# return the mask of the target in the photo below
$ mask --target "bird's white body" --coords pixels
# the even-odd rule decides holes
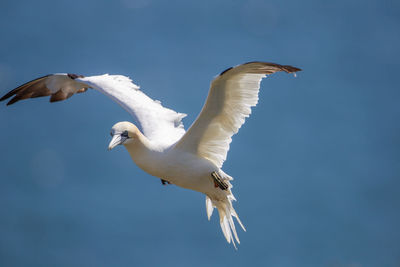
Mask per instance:
[[[226,197],[225,191],[215,187],[212,179],[211,172],[220,170],[212,162],[197,155],[176,149],[174,146],[164,149],[159,149],[134,141],[134,143],[125,145],[133,161],[143,170],[152,175],[184,188],[194,190],[219,199]]]
[[[230,182],[233,178],[222,171],[222,165],[226,158],[233,135],[237,133],[251,112],[251,108],[257,104],[261,79],[279,70],[290,73],[300,70],[294,67],[262,62],[250,62],[224,71],[212,81],[207,100],[200,114],[186,133],[182,121],[186,115],[167,108],[163,107],[159,101],[154,101],[146,95],[128,77],[117,75],[106,75],[86,77],[73,74],[60,74],[48,75],[29,82],[11,91],[1,98],[0,102],[14,95],[8,105],[23,99],[51,95],[50,102],[65,100],[76,93],[83,93],[89,88],[95,89],[108,96],[119,104],[133,116],[140,129],[128,122],[120,122],[113,126],[112,133],[113,138],[110,143],[110,149],[121,143],[125,146],[135,164],[148,173],[172,184],[206,194],[206,210],[209,219],[212,214],[214,207],[218,209],[221,227],[227,241],[235,244],[234,239],[240,244],[232,217],[245,229],[234,209],[231,202],[235,199],[231,190],[232,186]]]

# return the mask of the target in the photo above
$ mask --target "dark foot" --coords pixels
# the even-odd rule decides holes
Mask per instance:
[[[163,179],[161,179],[162,186],[163,185],[169,184],[171,183]]]
[[[218,173],[214,171],[214,172],[211,173],[211,175],[214,181],[214,186],[217,187],[218,187],[223,190],[227,190],[229,186],[228,185],[224,180],[223,182],[223,180]]]

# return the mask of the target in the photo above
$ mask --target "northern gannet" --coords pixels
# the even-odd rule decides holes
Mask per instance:
[[[137,123],[138,127],[130,122],[118,122],[111,129],[112,138],[108,146],[109,151],[118,145],[124,145],[134,162],[142,169],[148,173],[161,179],[163,184],[169,183],[205,194],[207,215],[210,220],[214,207],[218,209],[222,231],[228,243],[232,242],[236,249],[235,240],[240,244],[233,219],[234,216],[242,229],[246,231],[232,205],[233,195],[231,191],[233,178],[224,172],[221,168],[226,158],[233,135],[237,133],[239,129],[251,113],[251,108],[257,104],[260,85],[261,80],[268,75],[280,71],[294,73],[301,70],[292,66],[263,62],[250,62],[227,69],[218,75],[211,83],[207,99],[198,117],[186,133],[181,120],[187,115],[164,107],[157,101],[153,100],[146,95],[127,77],[119,75],[105,75],[85,77],[81,75],[71,74],[53,74],[44,76],[24,84],[4,95],[0,101],[13,97],[6,105],[25,99],[46,96],[50,96],[50,102],[62,101],[77,93],[83,93],[89,88],[95,89],[108,96],[131,114]]]

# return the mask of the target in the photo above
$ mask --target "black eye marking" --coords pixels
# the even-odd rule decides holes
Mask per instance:
[[[125,138],[129,138],[128,131],[123,131],[125,132],[121,133],[121,136]]]
[[[114,135],[112,131],[111,130],[110,134],[112,137]]]

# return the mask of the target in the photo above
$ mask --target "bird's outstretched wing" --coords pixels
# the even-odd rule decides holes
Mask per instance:
[[[52,74],[34,80],[24,84],[4,95],[0,100],[2,101],[14,96],[6,105],[12,104],[20,100],[44,96],[50,96],[50,102],[65,100],[75,94],[84,92],[89,88],[95,89],[108,96],[120,105],[133,116],[146,137],[152,141],[162,146],[170,146],[180,139],[185,132],[183,124],[181,121],[186,115],[167,108],[163,107],[160,102],[152,99],[145,94],[127,77],[119,75],[107,75],[85,77],[80,75],[72,74]]]
[[[284,71],[288,73],[293,73],[301,70],[298,68],[271,63],[261,62],[250,62],[225,70],[212,81],[208,96],[200,114],[186,133],[175,146],[175,148],[194,153],[211,161],[217,166],[221,167],[226,158],[229,145],[232,141],[231,137],[236,134],[245,121],[245,118],[251,114],[251,108],[257,104],[260,85],[261,80],[268,75],[280,71]]]

